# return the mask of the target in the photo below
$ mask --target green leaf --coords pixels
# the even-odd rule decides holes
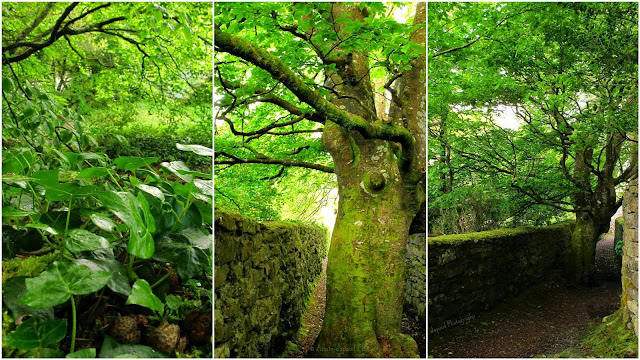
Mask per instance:
[[[83,197],[94,195],[99,188],[96,186],[91,185],[87,186],[82,186],[75,183],[62,183],[60,184],[56,184],[52,186],[48,185],[44,185],[45,191],[45,197],[52,201],[60,201],[69,200],[72,195],[74,198]]]
[[[159,188],[143,184],[140,184],[136,187],[143,191],[157,198],[162,202],[164,202],[165,198],[163,193]]]
[[[167,233],[156,242],[156,252],[153,257],[156,260],[165,263],[169,263],[176,267],[178,273],[182,279],[187,279],[191,278],[195,275],[211,265],[205,252],[191,243],[187,237],[180,233]]]
[[[48,233],[52,235],[57,235],[59,231],[57,231],[50,226],[49,225],[37,222],[33,222],[28,224],[24,227],[29,228],[35,228],[40,230],[46,233]]]
[[[30,215],[36,214],[37,213],[33,211],[19,210],[11,206],[3,206],[2,209],[2,217],[5,218],[26,217]]]
[[[130,239],[127,246],[127,251],[131,254],[143,259],[147,259],[152,256],[155,248],[153,238],[150,232],[155,228],[152,222],[152,218],[149,213],[147,219],[149,222],[149,230],[140,213],[143,209],[138,200],[133,194],[126,192],[101,192],[99,195],[100,202],[123,221],[130,229]]]
[[[62,340],[66,334],[67,320],[65,319],[56,319],[47,321],[40,323],[36,322],[35,318],[30,318],[24,322],[12,333],[6,336],[4,339],[7,343],[19,349],[27,350],[43,346],[43,345],[56,343]]]
[[[179,309],[182,303],[182,302],[179,297],[178,297],[174,295],[167,295],[165,299],[166,304],[169,309],[175,310]]]
[[[65,247],[71,252],[76,254],[83,251],[92,251],[94,250],[113,247],[105,238],[94,234],[84,229],[73,229],[68,232],[68,236],[65,242]]]
[[[205,234],[199,229],[194,227],[190,227],[178,233],[186,238],[192,244],[196,247],[203,249],[209,249],[213,247],[213,236],[210,234]]]
[[[105,168],[101,167],[90,167],[92,168],[87,168],[79,172],[76,177],[77,179],[92,178],[98,178],[106,176],[109,174],[109,170]]]
[[[115,231],[116,225],[108,215],[104,214],[96,213],[94,213],[90,215],[90,218],[95,225],[100,229],[104,231],[111,232]]]
[[[33,181],[37,184],[45,186],[53,186],[58,184],[59,180],[59,169],[53,170],[42,170],[34,172],[32,176],[35,180]]]
[[[3,76],[2,83],[2,90],[6,93],[12,93],[15,88],[12,79],[4,77]]]
[[[159,158],[144,157],[146,158],[134,157],[120,157],[113,160],[117,168],[127,171],[133,170],[144,167],[150,164],[158,162]]]
[[[113,257],[113,255],[105,252],[97,254],[94,251],[94,258],[90,259],[76,259],[75,262],[78,265],[84,265],[95,271],[105,271],[111,274],[111,277],[107,283],[107,286],[113,291],[121,294],[127,296],[130,294],[131,290],[128,279],[126,276],[127,272],[123,265]]]
[[[154,295],[150,286],[146,281],[142,279],[137,279],[133,286],[131,293],[127,299],[126,302],[127,305],[134,304],[146,307],[157,312],[162,313],[164,308],[163,304],[159,298],[155,295]]]
[[[88,349],[84,349],[73,352],[66,355],[66,358],[96,358],[96,349],[94,348],[86,348]]]
[[[191,145],[185,145],[178,143],[176,143],[177,150],[178,149],[184,151],[190,151],[203,156],[208,156],[212,157],[214,156],[214,152],[212,148],[210,148],[200,145],[195,144]]]
[[[3,152],[2,174],[11,173],[16,174],[29,167],[33,164],[35,160],[35,156],[30,148],[14,148]]]
[[[25,280],[27,292],[20,302],[28,305],[34,308],[47,308],[64,303],[69,299],[71,295],[78,295],[89,294],[99,290],[110,280],[112,274],[102,271],[93,271],[86,266],[81,266],[65,262],[54,262],[50,268],[37,277]]]
[[[11,185],[17,185],[22,188],[26,188],[26,181],[34,180],[34,178],[22,175],[11,175],[6,174],[2,175],[2,182]]]
[[[193,183],[203,194],[213,197],[213,181],[211,180],[205,180],[195,179]]]
[[[189,183],[193,180],[193,176],[189,175],[184,175],[179,173],[178,170],[182,170],[189,171],[191,170],[181,161],[174,161],[170,162],[162,162],[161,164],[163,168],[167,170],[174,175],[186,182]]]
[[[27,291],[25,281],[28,278],[24,276],[19,276],[6,279],[2,285],[2,299],[6,308],[10,309],[14,319],[22,315],[32,315],[36,320],[41,322],[53,319],[54,315],[53,308],[39,309],[34,309],[27,305],[20,303],[19,301]]]
[[[114,339],[107,335],[105,335],[99,354],[99,358],[118,358],[122,357],[153,358],[166,358],[168,356],[148,346],[139,345],[119,344]]]

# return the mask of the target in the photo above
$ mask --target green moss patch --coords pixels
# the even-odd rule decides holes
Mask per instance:
[[[25,258],[21,258],[17,257],[8,261],[3,262],[3,273],[2,282],[10,278],[21,276],[32,277],[38,276],[41,273],[48,268],[51,263],[58,258],[58,253],[51,253],[40,256],[33,256]]]
[[[581,343],[590,351],[592,356],[600,358],[614,358],[637,357],[638,351],[638,340],[633,331],[626,328],[626,322],[621,309],[612,314],[604,318],[602,323],[598,324],[592,324],[588,334]]]
[[[554,225],[542,227],[527,226],[523,227],[501,229],[479,232],[462,234],[444,235],[435,237],[431,237],[427,240],[429,244],[450,244],[471,241],[479,242],[480,241],[488,241],[500,238],[517,236],[521,235],[534,234],[539,232],[571,230],[573,226],[574,222],[563,222]]]

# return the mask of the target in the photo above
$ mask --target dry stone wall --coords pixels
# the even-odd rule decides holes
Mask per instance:
[[[426,315],[426,233],[417,233],[409,236],[406,249],[407,276],[405,282],[405,290],[404,309],[407,314],[415,318],[419,324],[424,324]]]
[[[215,271],[214,275],[215,301],[214,315],[215,323],[215,357],[275,357],[283,351],[287,340],[291,340],[298,330],[305,302],[321,272],[323,260],[326,254],[327,230],[320,227],[287,222],[267,222],[259,223],[242,216],[216,211],[215,218]]]
[[[633,328],[634,332],[638,337],[638,216],[637,212],[638,206],[638,185],[636,178],[628,185],[623,198],[623,217],[624,217],[622,230],[623,246],[622,273],[622,289],[621,306],[623,310],[623,316],[629,328]]]
[[[504,229],[467,234],[439,236],[428,239],[429,277],[429,297],[428,301],[429,331],[436,331],[465,321],[466,318],[480,311],[488,310],[506,297],[514,296],[543,279],[545,275],[556,269],[561,269],[569,247],[573,223],[563,223],[545,227],[525,227],[510,229]]]

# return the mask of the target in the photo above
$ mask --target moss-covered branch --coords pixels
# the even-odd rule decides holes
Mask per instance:
[[[358,130],[365,138],[386,140],[400,143],[402,147],[401,167],[410,168],[415,148],[415,141],[412,135],[406,129],[379,121],[369,123],[359,116],[340,110],[313,90],[306,84],[281,60],[267,51],[245,40],[230,34],[218,28],[215,31],[215,47],[219,50],[241,58],[269,72],[273,78],[279,81],[297,96],[303,102],[309,105],[317,111],[318,115],[343,127],[348,130]]]
[[[250,164],[282,165],[288,167],[299,167],[317,170],[328,173],[333,173],[335,172],[334,168],[322,165],[301,161],[289,159],[277,159],[266,157],[260,157],[249,159],[245,159],[239,158],[231,154],[224,152],[215,152],[215,165],[227,165]],[[218,157],[224,157],[230,160],[218,160]]]

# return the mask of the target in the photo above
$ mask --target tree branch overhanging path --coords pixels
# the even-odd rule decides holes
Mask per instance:
[[[472,194],[503,203],[492,215],[492,221],[477,225],[483,230],[510,223],[519,223],[510,214],[517,214],[544,223],[555,217],[563,219],[565,212],[574,214],[576,221],[568,270],[574,277],[573,281],[588,284],[593,280],[594,247],[599,234],[607,231],[610,218],[620,205],[625,184],[636,176],[638,167],[637,140],[637,25],[627,19],[637,19],[637,7],[621,4],[523,4],[435,3],[430,5],[430,72],[430,157],[434,165],[430,167],[430,205],[435,215],[431,223],[442,221],[455,213],[449,203],[461,204]],[[510,128],[496,124],[502,108],[510,108],[520,125]],[[523,215],[517,204],[529,209]]]

